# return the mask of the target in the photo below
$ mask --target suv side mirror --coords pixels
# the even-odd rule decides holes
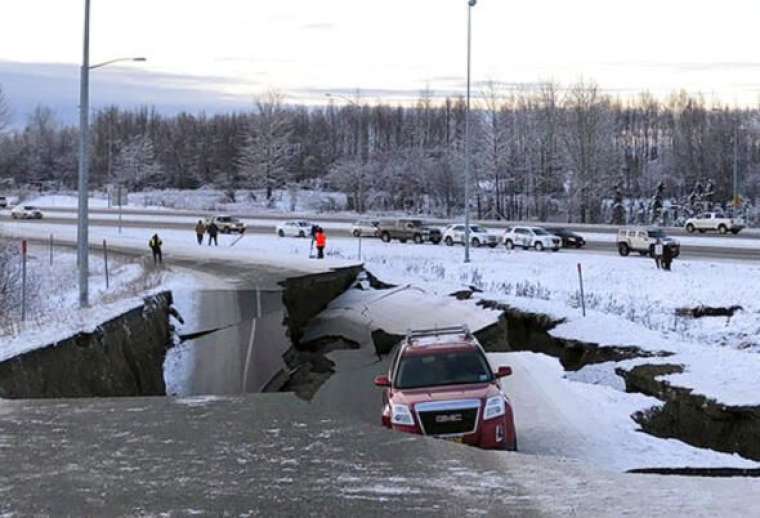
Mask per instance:
[[[512,370],[510,366],[503,366],[499,367],[496,374],[496,378],[503,378],[512,375]]]
[[[381,376],[377,376],[374,380],[374,384],[379,387],[390,387],[391,385],[390,381],[387,375],[379,375]]]

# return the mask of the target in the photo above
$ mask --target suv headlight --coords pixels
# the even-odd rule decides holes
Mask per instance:
[[[484,420],[488,420],[505,415],[506,411],[506,403],[504,397],[500,395],[496,395],[487,399],[485,406],[484,416]]]
[[[392,407],[391,420],[392,424],[410,426],[414,426],[415,423],[409,408],[407,405],[399,404],[393,404]]]

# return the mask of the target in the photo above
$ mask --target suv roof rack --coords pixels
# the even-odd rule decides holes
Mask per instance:
[[[433,336],[456,335],[462,334],[468,337],[472,336],[468,326],[466,325],[457,325],[455,326],[448,326],[424,329],[408,330],[406,336],[406,341],[409,342],[416,338]]]

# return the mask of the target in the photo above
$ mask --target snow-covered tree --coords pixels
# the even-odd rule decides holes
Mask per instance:
[[[130,190],[140,189],[148,185],[155,186],[163,186],[162,167],[156,160],[152,140],[146,135],[139,135],[132,138],[120,148],[114,164],[114,175],[116,179]]]
[[[267,199],[271,201],[273,189],[287,184],[293,174],[290,168],[294,153],[294,146],[291,140],[293,132],[291,116],[283,105],[283,96],[276,92],[271,92],[256,102],[256,112],[251,118],[244,146],[241,151],[239,159],[239,168],[241,176],[247,180],[254,188],[265,187]]]
[[[2,85],[0,83],[0,134],[7,129],[10,123],[11,115],[10,108],[8,102],[4,93]]]

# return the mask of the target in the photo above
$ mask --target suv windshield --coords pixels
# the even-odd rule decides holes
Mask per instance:
[[[649,230],[647,233],[649,238],[665,238],[666,236],[662,230]]]
[[[492,373],[484,357],[476,351],[459,351],[444,354],[412,355],[402,357],[396,376],[395,387],[402,389],[409,389],[434,386],[485,383],[492,381]]]

